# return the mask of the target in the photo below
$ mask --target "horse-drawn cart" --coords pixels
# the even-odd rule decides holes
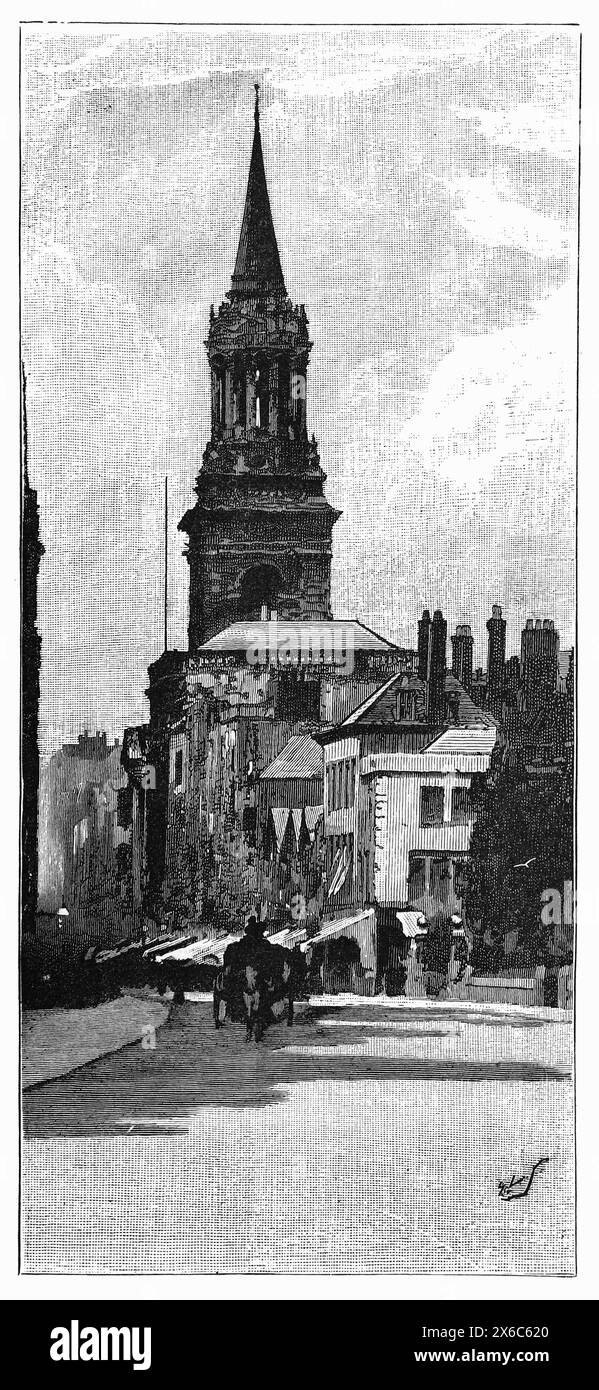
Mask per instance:
[[[215,978],[213,1001],[215,1028],[221,1027],[226,1018],[246,1024],[246,1040],[253,1038],[259,1041],[268,1025],[286,1016],[287,1026],[293,1025],[295,1001],[302,992],[306,976],[305,960],[300,951],[269,943],[260,936],[245,935],[241,940],[228,947],[224,955],[223,966]]]

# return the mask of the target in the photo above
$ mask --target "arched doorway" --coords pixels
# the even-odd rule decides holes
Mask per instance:
[[[282,588],[282,577],[279,571],[273,566],[265,564],[251,567],[243,576],[241,581],[239,607],[240,616],[246,618],[259,618],[263,607],[267,607],[268,613],[277,606],[277,598]]]

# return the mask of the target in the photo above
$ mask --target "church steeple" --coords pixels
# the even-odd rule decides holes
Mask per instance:
[[[258,100],[259,86],[255,83],[256,93],[254,120],[254,134],[245,204],[237,255],[232,280],[232,293],[236,295],[252,295],[271,292],[277,294],[286,295],[285,287],[271,211],[262,151]]]
[[[189,643],[191,651],[233,621],[257,617],[264,606],[275,609],[287,621],[330,618],[331,532],[339,514],[326,501],[316,439],[307,437],[307,374],[311,345],[305,308],[292,303],[286,292],[271,212],[263,160],[257,92],[250,168],[240,239],[231,288],[216,314],[212,308],[206,345],[211,373],[211,435],[196,484],[197,502],[179,524],[189,538],[190,594]]]

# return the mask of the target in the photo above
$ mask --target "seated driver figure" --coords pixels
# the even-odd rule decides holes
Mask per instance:
[[[268,959],[268,954],[272,949],[269,944],[264,938],[265,926],[257,920],[256,914],[250,914],[244,930],[244,935],[241,940],[230,944],[225,951],[223,961],[224,968],[227,973],[232,969],[242,968],[247,964],[255,965]]]
[[[270,956],[275,954],[274,950],[264,938],[264,927],[258,920],[255,914],[251,914],[247,922],[241,940],[232,943],[226,948],[223,959],[223,979],[232,1017],[242,1017],[242,998],[244,986],[244,970],[247,965],[255,967],[268,965]]]

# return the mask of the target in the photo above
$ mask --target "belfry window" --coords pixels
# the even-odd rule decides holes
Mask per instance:
[[[269,392],[268,369],[267,364],[262,363],[255,369],[255,423],[257,429],[267,430],[269,425]]]
[[[291,390],[293,423],[295,431],[300,434],[304,432],[306,425],[306,377],[302,372],[294,370],[292,374],[291,385]]]
[[[236,361],[233,370],[233,424],[237,424],[245,426],[246,418],[246,383],[245,366],[242,361]]]
[[[288,362],[281,357],[278,364],[278,377],[279,395],[278,406],[279,430],[286,431],[289,422],[290,408],[290,371]]]
[[[213,364],[212,369],[212,394],[213,420],[214,424],[217,429],[221,428],[225,422],[225,394],[226,372],[225,366],[223,362],[217,359]]]

